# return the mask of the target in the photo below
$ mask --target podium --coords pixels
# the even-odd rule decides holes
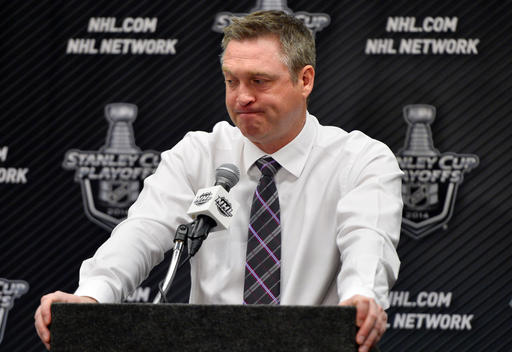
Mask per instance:
[[[149,351],[208,352],[226,351],[233,352],[260,352],[268,351],[291,352],[352,352],[357,351],[355,317],[355,307],[325,306],[205,305],[177,304],[70,304],[56,303],[52,305],[51,342],[51,352],[58,352],[110,352]]]

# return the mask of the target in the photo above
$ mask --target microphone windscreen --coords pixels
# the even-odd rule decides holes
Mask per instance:
[[[237,166],[230,164],[221,164],[216,170],[216,185],[221,185],[229,192],[230,189],[237,184],[240,178],[240,172]]]

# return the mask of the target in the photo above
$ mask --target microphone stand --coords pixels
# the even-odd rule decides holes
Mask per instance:
[[[166,301],[166,296],[174,279],[186,240],[187,240],[190,229],[193,226],[194,222],[186,225],[181,225],[177,228],[175,237],[174,241],[175,245],[173,249],[173,255],[171,261],[170,267],[164,280],[159,286],[159,291],[155,297],[153,301],[154,304],[161,303]]]
[[[153,300],[153,304],[166,302],[166,297],[179,266],[182,253],[185,246],[185,241],[188,240],[189,255],[184,263],[197,253],[197,252],[208,235],[210,229],[216,226],[216,222],[209,217],[200,215],[192,222],[185,225],[183,224],[178,226],[174,240],[175,244],[169,269],[165,278],[159,285],[159,291]]]

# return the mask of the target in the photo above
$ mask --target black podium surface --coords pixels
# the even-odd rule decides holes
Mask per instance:
[[[52,304],[51,345],[51,352],[103,352],[151,351],[208,352],[225,351],[260,352],[264,351],[303,352],[353,352],[358,350],[355,341],[356,328],[355,323],[355,309],[351,307],[271,306],[161,304]]]

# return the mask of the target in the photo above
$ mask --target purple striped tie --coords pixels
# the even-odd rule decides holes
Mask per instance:
[[[280,275],[281,241],[280,215],[278,194],[274,180],[274,176],[281,167],[275,160],[267,156],[259,159],[255,162],[262,174],[253,198],[249,225],[245,277],[244,290],[244,304],[280,304]]]

